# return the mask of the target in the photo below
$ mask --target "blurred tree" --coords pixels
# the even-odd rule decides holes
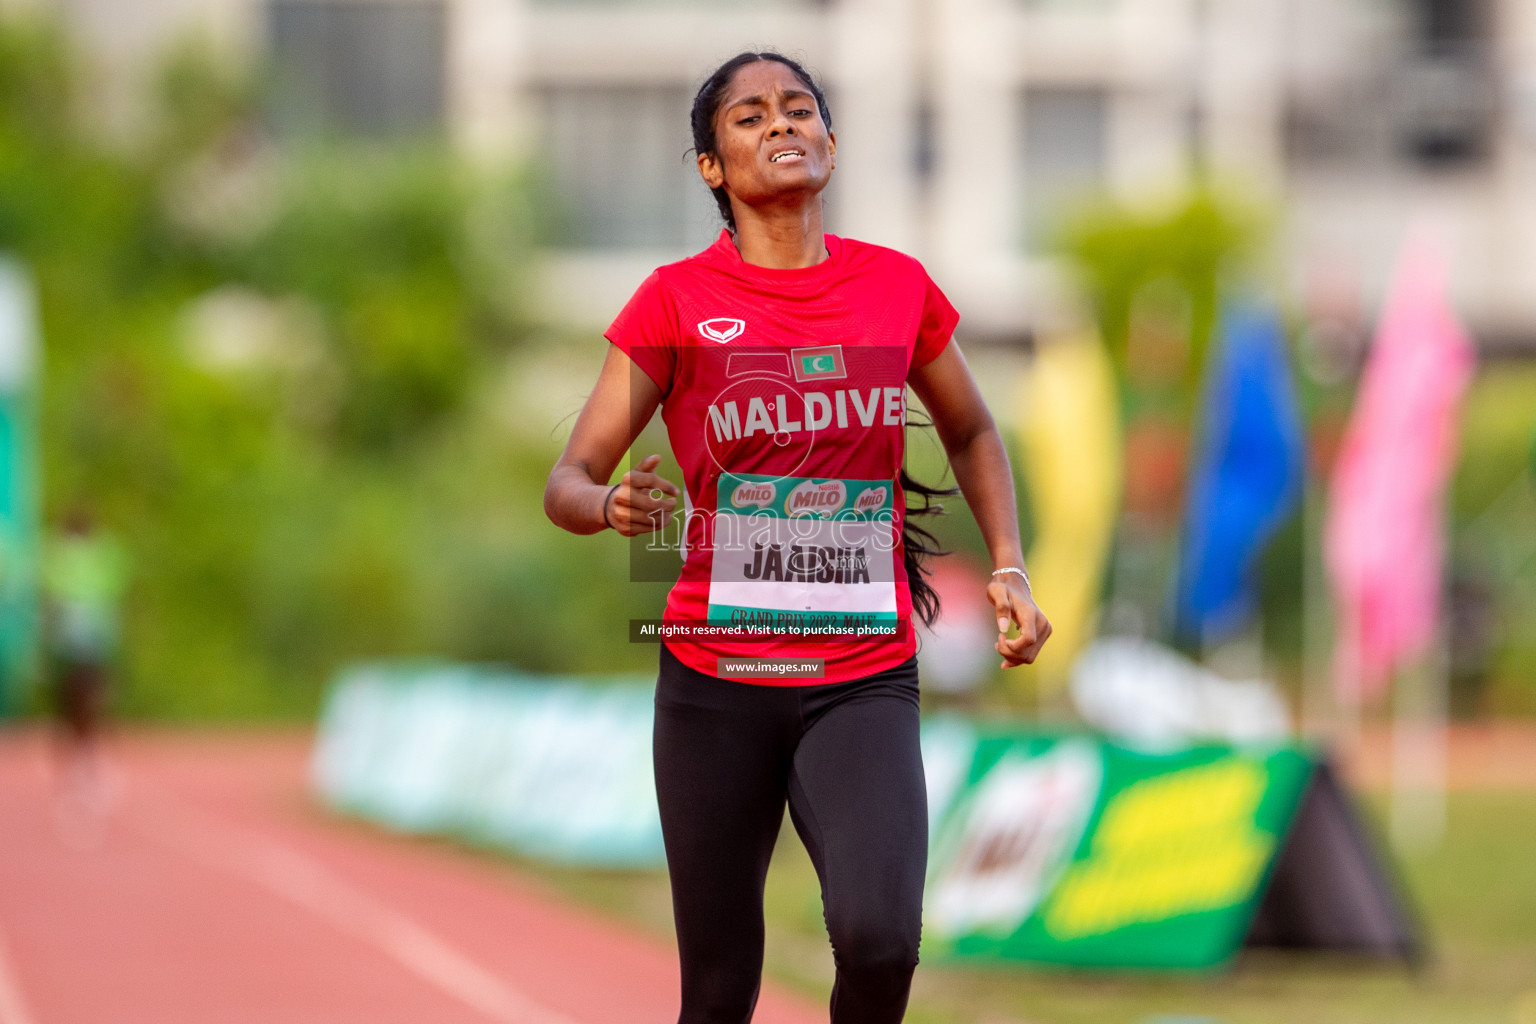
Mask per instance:
[[[261,69],[239,74],[194,43],[174,49],[157,84],[152,121],[130,140],[108,140],[87,130],[85,74],[60,33],[44,21],[0,17],[0,248],[17,251],[39,278],[44,338],[41,409],[46,515],[83,502],[122,538],[138,567],[124,622],[124,700],[129,714],[224,716],[306,712],[336,664],[352,658],[404,654],[517,657],[553,668],[600,667],[602,654],[576,642],[556,648],[557,629],[519,630],[521,612],[546,627],[561,613],[574,622],[582,571],[622,572],[622,550],[591,546],[565,553],[568,575],[535,558],[541,538],[505,521],[532,522],[554,441],[531,453],[525,438],[496,427],[505,417],[486,396],[528,334],[517,299],[528,247],[528,204],[518,175],[472,174],[431,146],[282,149],[264,130]],[[594,606],[618,617],[624,603],[605,593]]]
[[[1180,353],[1149,361],[1158,367],[1173,364],[1175,380],[1189,399],[1198,388],[1205,356],[1219,314],[1220,290],[1224,277],[1244,269],[1257,253],[1264,234],[1261,218],[1208,188],[1191,193],[1182,203],[1158,214],[1137,213],[1107,202],[1087,208],[1068,221],[1060,232],[1061,249],[1076,263],[1091,298],[1106,341],[1123,374],[1128,374],[1132,358],[1131,343],[1138,305],[1151,306],[1152,330],[1161,336],[1171,331],[1184,337],[1154,337],[1148,343],[1166,349],[1187,346],[1187,355]]]
[[[343,397],[334,426],[338,440],[355,447],[382,451],[407,442],[463,403],[476,357],[492,352],[505,337],[493,329],[464,269],[472,255],[465,239],[469,189],[446,159],[435,154],[391,159],[372,153],[361,157],[318,158],[294,170],[282,205],[267,227],[230,260],[230,271],[269,295],[301,294],[318,306],[324,316],[327,353],[343,373]]]

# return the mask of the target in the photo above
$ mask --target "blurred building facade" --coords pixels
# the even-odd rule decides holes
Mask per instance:
[[[1433,219],[1454,245],[1457,302],[1482,344],[1495,348],[1536,345],[1536,5],[1527,0],[770,0],[748,5],[715,0],[134,0],[6,0],[59,9],[114,82],[131,80],[178,38],[202,34],[237,59],[269,58],[280,71],[274,123],[281,132],[332,130],[388,137],[443,132],[477,158],[533,158],[560,226],[549,247],[540,302],[552,321],[601,328],[651,268],[708,244],[720,225],[692,163],[686,116],[693,89],[713,65],[741,49],[775,47],[802,58],[825,79],[839,141],[839,168],[828,198],[830,229],[918,254],[962,310],[970,337],[1017,339],[1049,320],[1067,286],[1050,244],[1051,226],[1079,198],[1103,192],[1133,206],[1155,207],[1207,174],[1281,210],[1279,276],[1313,316],[1362,319],[1380,293],[1408,224]]]

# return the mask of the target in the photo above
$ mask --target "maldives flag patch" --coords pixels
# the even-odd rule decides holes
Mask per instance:
[[[832,345],[810,348],[791,349],[791,356],[796,382],[843,378],[847,376],[841,345]]]

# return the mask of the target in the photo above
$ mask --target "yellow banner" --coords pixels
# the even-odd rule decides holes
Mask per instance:
[[[1059,687],[1080,650],[1095,634],[1101,585],[1119,512],[1123,464],[1116,383],[1111,362],[1095,332],[1084,332],[1044,342],[1018,387],[1020,440],[1036,536],[1027,558],[1036,600],[1053,625],[1053,635],[1038,659],[1039,678],[1047,685]]]

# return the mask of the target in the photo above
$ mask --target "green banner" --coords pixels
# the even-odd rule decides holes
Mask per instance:
[[[925,954],[1094,966],[1197,968],[1219,965],[1239,950],[1313,768],[1312,759],[1298,748],[1246,751],[1226,747],[1197,749],[1170,755],[1143,755],[1086,737],[1012,734],[987,736],[978,741],[969,772],[935,838],[925,909]]]
[[[623,868],[648,867],[662,862],[663,854],[651,767],[650,741],[653,701],[648,679],[570,680],[447,664],[382,664],[351,666],[333,685],[324,704],[311,777],[322,796],[334,806],[405,832],[449,833],[555,862]]]
[[[37,343],[37,316],[31,278],[21,263],[0,254],[0,717],[16,714],[25,704],[28,689],[36,673],[38,613],[37,600],[38,557],[37,474],[33,391]]]

